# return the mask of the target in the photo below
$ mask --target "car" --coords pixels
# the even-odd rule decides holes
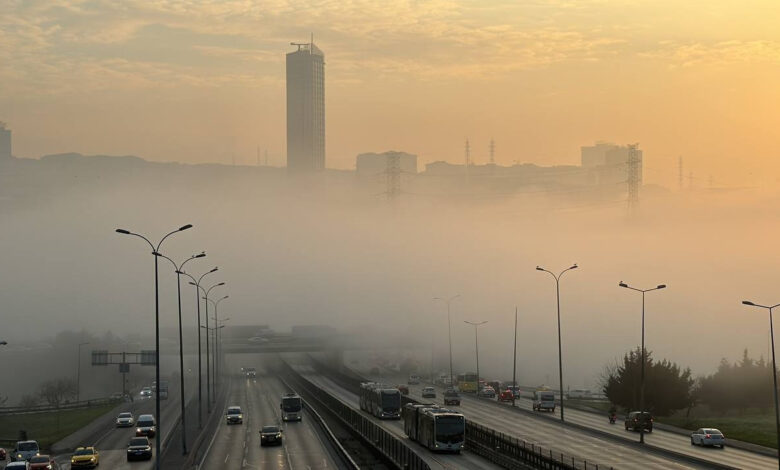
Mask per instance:
[[[226,412],[226,422],[228,425],[233,424],[243,424],[243,416],[242,409],[238,406],[229,406]]]
[[[132,412],[122,412],[117,416],[116,421],[116,427],[132,427],[135,421]]]
[[[700,428],[691,434],[691,445],[710,446],[719,446],[721,449],[725,447],[725,437],[722,432],[714,428]]]
[[[409,393],[409,389],[407,385],[405,385],[401,384],[396,387],[401,393],[403,395],[408,395]]]
[[[497,400],[501,402],[509,402],[513,401],[515,397],[514,396],[512,390],[507,389],[502,391],[498,394]]]
[[[156,424],[154,416],[150,414],[144,414],[140,415],[136,423],[136,436],[139,437],[143,436],[150,437],[154,437],[156,433]]]
[[[520,389],[518,386],[514,385],[511,385],[507,387],[507,390],[511,391],[515,399],[521,398],[520,397]]]
[[[18,441],[15,446],[15,447],[11,456],[11,461],[28,461],[32,457],[40,453],[40,449],[37,441],[33,440],[28,440],[24,441]]]
[[[281,427],[274,425],[269,426],[263,426],[260,431],[261,441],[260,445],[262,446],[270,444],[277,444],[281,445],[283,439]]]
[[[145,399],[151,398],[152,396],[153,391],[151,387],[143,387],[140,392],[139,394],[140,398]]]
[[[246,368],[245,369],[245,374],[246,378],[256,378],[257,373],[256,372],[256,368],[252,367],[248,367]]]
[[[147,437],[133,437],[129,442],[127,448],[127,461],[136,460],[151,460],[153,454],[151,444]]]
[[[10,470],[29,470],[30,466],[29,462],[25,461],[17,461],[9,463],[5,468],[5,469]]]
[[[408,385],[419,385],[421,380],[420,376],[416,375],[410,375],[408,379]]]
[[[432,387],[424,387],[422,390],[422,397],[425,398],[436,398],[436,390]]]
[[[29,465],[30,470],[49,470],[58,469],[59,466],[53,458],[49,455],[39,455],[32,457],[29,461],[30,467]]]
[[[492,398],[496,398],[496,393],[494,388],[492,386],[486,385],[481,388],[478,395],[482,397]]]
[[[654,419],[649,412],[644,412],[634,411],[627,414],[624,421],[625,430],[639,431],[643,427],[648,432],[652,432]]]
[[[461,400],[459,394],[454,388],[450,388],[446,390],[443,395],[444,397],[444,405],[453,405],[458,406],[461,404]]]
[[[71,458],[71,469],[76,468],[96,468],[99,464],[99,452],[94,447],[90,446],[88,447],[78,447]]]

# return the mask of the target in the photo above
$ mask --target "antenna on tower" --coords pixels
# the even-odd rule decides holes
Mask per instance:
[[[490,157],[490,164],[493,165],[495,164],[495,158],[494,160],[495,152],[495,144],[493,139],[491,138],[489,149]]]
[[[467,168],[471,163],[470,150],[470,143],[468,138],[467,137],[465,144],[465,164]]]
[[[397,199],[401,191],[401,181],[400,154],[396,152],[388,152],[386,155],[386,195],[389,201],[393,201]]]

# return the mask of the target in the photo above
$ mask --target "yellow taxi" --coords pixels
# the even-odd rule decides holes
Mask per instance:
[[[71,458],[71,468],[96,468],[99,464],[99,452],[94,447],[88,446],[90,447],[78,447]]]

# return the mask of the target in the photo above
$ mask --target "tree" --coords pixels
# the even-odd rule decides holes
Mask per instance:
[[[717,372],[701,379],[701,402],[705,403],[710,406],[713,410],[725,413],[731,410],[743,410],[749,407],[757,407],[764,409],[771,407],[773,402],[772,366],[762,358],[757,361],[749,357],[748,350],[745,349],[741,360],[732,364],[725,358],[721,359]],[[747,401],[745,397],[751,397]]]
[[[57,379],[50,379],[42,384],[39,391],[40,397],[50,405],[58,407],[69,399],[75,397],[77,393],[77,384],[73,379],[67,378],[59,378]]]
[[[694,381],[689,368],[683,369],[678,365],[667,360],[655,361],[650,351],[645,352],[645,386],[644,409],[658,415],[666,415],[675,410],[691,407],[695,398],[694,391]],[[630,410],[638,410],[640,403],[641,377],[641,350],[637,348],[624,355],[622,362],[607,368],[604,379],[603,391],[612,403]]]
[[[25,408],[30,408],[35,406],[39,404],[40,400],[38,396],[28,394],[24,394],[21,398],[19,402],[19,406]]]

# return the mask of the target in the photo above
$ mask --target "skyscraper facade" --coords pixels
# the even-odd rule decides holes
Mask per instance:
[[[6,124],[4,122],[0,122],[0,160],[4,160],[12,158],[12,151],[11,130],[6,128]]]
[[[286,54],[287,127],[287,168],[293,172],[310,172],[325,169],[325,123],[324,88],[324,53],[312,43],[295,44],[299,50]]]

